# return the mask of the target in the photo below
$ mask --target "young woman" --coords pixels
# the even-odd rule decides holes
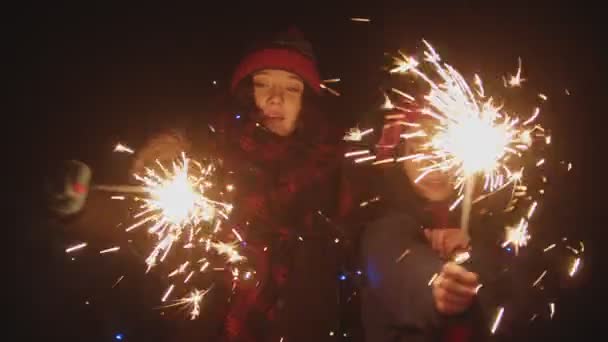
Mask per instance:
[[[341,141],[344,129],[332,124],[330,117],[320,111],[321,82],[310,44],[296,31],[292,30],[271,41],[258,45],[243,58],[235,70],[228,99],[220,107],[210,125],[212,129],[211,141],[207,135],[209,119],[199,131],[190,129],[186,134],[175,133],[156,137],[137,155],[136,170],[158,158],[172,159],[182,151],[202,149],[207,153],[211,150],[224,160],[226,166],[235,172],[237,194],[231,219],[239,228],[247,244],[245,253],[256,272],[256,281],[240,282],[230,300],[222,335],[229,341],[312,341],[321,341],[339,333],[336,297],[338,289],[338,262],[336,238],[340,239],[326,219],[338,212],[340,175]]]

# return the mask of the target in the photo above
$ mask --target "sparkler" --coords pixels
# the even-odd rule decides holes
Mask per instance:
[[[422,173],[417,181],[432,172],[454,172],[456,179],[456,187],[460,195],[465,195],[456,201],[462,201],[461,227],[468,235],[468,224],[477,175],[481,174],[485,179],[484,190],[493,192],[507,184],[521,181],[508,166],[533,144],[533,133],[544,130],[539,126],[531,126],[541,112],[538,107],[527,120],[522,120],[518,116],[509,114],[489,96],[485,92],[481,78],[475,74],[474,86],[470,86],[459,72],[451,66],[442,62],[440,57],[429,43],[423,41],[426,47],[424,62],[430,64],[439,82],[434,82],[431,77],[419,69],[420,63],[413,57],[404,56],[396,61],[397,66],[390,72],[408,73],[413,74],[430,86],[430,91],[424,96],[422,114],[434,118],[438,123],[431,129],[435,132],[423,147],[425,159],[432,163],[420,169]],[[520,86],[524,80],[521,76],[521,60],[520,58],[518,72],[507,82],[510,87]],[[414,132],[409,136],[421,136],[429,132],[418,133]]]
[[[174,161],[169,168],[156,160],[155,169],[148,167],[143,174],[134,175],[141,185],[101,185],[91,186],[93,190],[112,192],[112,199],[127,200],[127,193],[139,205],[132,217],[134,221],[124,230],[128,232],[145,230],[147,238],[154,243],[146,257],[147,271],[163,263],[173,270],[166,276],[173,281],[162,296],[160,301],[164,302],[180,290],[179,284],[188,284],[199,273],[205,272],[214,261],[220,257],[222,265],[228,264],[238,271],[238,264],[246,259],[239,252],[239,245],[243,238],[236,229],[228,229],[237,239],[233,242],[227,242],[223,230],[223,223],[228,220],[233,206],[226,201],[226,193],[231,193],[234,189],[232,183],[224,186],[215,182],[216,164],[209,162],[204,164],[188,158],[182,152],[181,159]],[[200,302],[208,291],[194,290],[185,297],[178,299],[178,304],[190,308],[190,316],[193,320],[200,313]],[[66,253],[71,253],[86,247],[87,243],[83,242],[66,249]],[[117,246],[100,250],[99,254],[118,252],[121,248]],[[124,152],[133,151],[118,143],[114,151]],[[178,266],[171,267],[176,261]],[[124,275],[114,285],[121,281]]]
[[[150,222],[148,233],[156,237],[158,242],[146,260],[148,270],[164,260],[173,247],[182,242],[184,248],[192,247],[193,242],[202,240],[206,241],[214,238],[209,229],[198,229],[200,224],[206,224],[207,228],[212,227],[219,228],[223,219],[227,219],[232,208],[230,204],[208,198],[206,193],[215,186],[209,180],[215,169],[212,163],[204,166],[195,161],[191,161],[183,153],[181,163],[173,163],[173,170],[166,169],[161,163],[157,162],[162,175],[147,167],[145,176],[135,175],[136,179],[140,181],[147,196],[138,200],[143,202],[140,212],[133,216],[140,219],[126,230],[130,231]],[[234,262],[242,260],[233,245],[221,245],[215,242],[214,247],[221,246],[225,249],[216,249],[219,254],[230,254],[229,262]],[[190,164],[195,165],[194,172],[190,172]]]
[[[115,152],[123,152],[131,154],[135,153],[134,152],[131,148],[120,143],[119,143],[115,146],[114,151]]]
[[[164,307],[169,307],[180,306],[185,308],[189,310],[190,319],[193,320],[197,318],[200,314],[200,306],[202,301],[207,294],[212,288],[211,287],[203,291],[196,289],[192,291],[187,295],[182,298],[175,300],[175,303]]]

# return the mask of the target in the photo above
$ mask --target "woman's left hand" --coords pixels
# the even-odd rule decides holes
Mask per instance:
[[[462,230],[458,228],[443,228],[439,229],[425,229],[424,234],[434,250],[438,252],[441,258],[448,258],[455,252],[459,250],[466,250],[469,246],[470,240]]]

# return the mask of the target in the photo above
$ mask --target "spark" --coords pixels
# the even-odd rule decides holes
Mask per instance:
[[[460,195],[456,201],[449,207],[449,211],[453,211],[462,201],[464,199],[464,195]]]
[[[368,22],[368,23],[372,21],[368,18],[352,17],[354,18],[350,18],[351,21],[358,22]]]
[[[335,78],[333,79],[329,79],[323,80],[323,83],[336,83],[341,81],[341,79],[339,78]]]
[[[339,240],[341,239],[337,238],[333,241],[337,244],[341,241]]]
[[[114,200],[125,200],[125,196],[111,196],[111,199]]]
[[[344,137],[343,140],[348,141],[361,141],[364,136],[372,132],[373,132],[373,128],[368,129],[364,131],[361,131],[358,127],[354,127],[349,130]]]
[[[518,69],[516,75],[514,75],[510,76],[509,80],[504,79],[505,85],[505,87],[520,87],[522,83],[526,79],[521,78],[522,66],[522,62],[521,58],[518,58]]]
[[[565,89],[565,94],[569,96],[570,95],[570,91],[567,89]]]
[[[555,313],[555,303],[551,302],[549,303],[550,311],[550,318],[552,319]]]
[[[395,88],[391,88],[391,91],[405,98],[410,101],[415,101],[415,98],[412,96],[400,90]]]
[[[173,290],[174,289],[174,285],[172,284],[166,291],[162,298],[161,297],[161,302],[165,302]]]
[[[419,137],[425,137],[428,135],[423,131],[421,130],[410,133],[405,133],[400,135],[401,138],[408,139]]]
[[[354,162],[356,163],[360,163],[376,159],[376,156],[374,155],[371,156],[363,157],[355,159]]]
[[[537,207],[538,203],[536,200],[531,206],[527,214],[527,218],[530,219],[534,212]]]
[[[360,203],[360,207],[364,207],[370,204],[371,203],[376,202],[380,200],[380,198],[381,197],[377,196],[373,198],[368,200],[369,201],[364,201]]]
[[[406,256],[410,254],[410,249],[406,249],[396,260],[395,262],[398,263],[402,261]]]
[[[567,168],[567,169],[569,172],[572,168],[572,164],[573,163],[569,162]]]
[[[526,246],[530,236],[528,232],[528,224],[526,220],[522,218],[518,226],[514,227],[505,227],[506,233],[506,238],[502,246],[503,248],[509,245],[514,246],[516,256],[517,255],[520,247]]]
[[[536,107],[535,110],[535,111],[531,117],[521,124],[524,125],[524,126],[529,124],[535,120],[538,116],[540,113],[540,108]]]
[[[543,251],[546,252],[556,247],[556,246],[555,242],[554,244],[552,244],[545,248]]]
[[[572,251],[575,255],[578,255],[579,253],[579,251],[572,247],[568,245],[568,246],[565,247]]]
[[[322,83],[320,85],[321,88],[326,90],[332,94],[336,96],[340,96],[341,94],[335,90],[329,87],[328,87]]]
[[[241,236],[236,229],[232,229],[232,231],[237,238],[240,242],[243,242],[243,240]]]
[[[186,296],[175,301],[175,303],[164,307],[181,306],[189,310],[189,315],[191,320],[196,319],[200,314],[200,304],[204,298],[211,289],[211,287],[203,291],[196,289],[192,291]]]
[[[100,251],[99,254],[104,254],[118,251],[119,249],[120,251],[120,247],[118,246],[114,247],[113,247],[106,249]]]
[[[532,286],[535,287],[540,283],[547,273],[547,270],[546,270],[544,271],[543,271],[541,275],[536,279]]]
[[[180,274],[184,273],[189,263],[187,260],[186,262],[181,265],[180,266],[180,267],[175,270],[168,275],[168,277],[172,277],[178,274]]]
[[[227,260],[228,263],[234,263],[245,260],[245,257],[239,254],[236,248],[239,245],[236,243],[229,243],[220,242],[211,244],[216,250],[218,254],[222,255],[226,255],[228,259]]]
[[[547,145],[551,144],[551,137],[550,135],[545,137],[545,141]]]
[[[362,155],[368,154],[371,152],[368,150],[361,150],[357,151],[349,152],[345,153],[345,157],[359,156]]]
[[[81,249],[87,246],[87,243],[85,242],[83,242],[68,248],[64,251],[67,253],[70,253]]]
[[[581,259],[580,257],[577,257],[572,264],[569,271],[569,276],[572,277],[573,277],[578,270],[580,265]]]
[[[491,328],[491,332],[493,335],[496,331],[502,319],[504,313],[504,309],[503,307],[499,307],[493,323]]]
[[[584,243],[581,241],[579,241],[579,244],[581,248],[580,251],[583,252],[584,252],[585,246],[584,248]]]
[[[545,101],[548,99],[547,96],[541,93],[541,94],[538,95],[540,99],[541,98],[544,102]]]
[[[299,236],[298,239],[300,241],[304,241],[303,237],[301,236]]]
[[[113,151],[116,152],[123,152],[127,153],[132,154],[135,152],[132,149],[127,146],[120,143],[118,143],[115,147]]]
[[[394,109],[395,107],[390,99],[387,94],[384,94],[385,101],[381,107],[383,109]]]
[[[382,164],[391,163],[395,161],[395,158],[384,158],[386,159],[379,160],[372,163],[372,165],[377,165]]]
[[[430,286],[432,285],[435,280],[436,280],[439,275],[438,273],[435,273],[431,278],[428,283],[427,285]]]
[[[536,164],[537,167],[543,165],[545,163],[545,159],[543,158],[539,160]]]
[[[119,277],[112,287],[113,288],[115,287],[123,280],[124,276],[123,274],[121,277]]]
[[[194,271],[191,271],[186,278],[185,277],[184,283],[188,283],[189,279],[190,280],[194,273]]]

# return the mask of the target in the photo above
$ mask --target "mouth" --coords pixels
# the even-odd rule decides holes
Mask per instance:
[[[269,111],[264,111],[262,114],[263,119],[268,120],[283,120],[284,118],[283,113],[282,115],[281,111],[275,110],[267,110]]]

